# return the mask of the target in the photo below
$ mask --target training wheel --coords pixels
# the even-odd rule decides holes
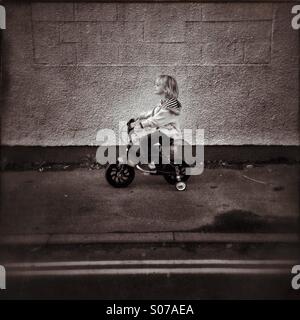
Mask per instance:
[[[186,188],[186,183],[185,183],[181,181],[182,182],[177,182],[176,185],[176,189],[179,191],[184,191]]]

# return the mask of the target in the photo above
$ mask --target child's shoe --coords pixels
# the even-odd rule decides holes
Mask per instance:
[[[151,173],[155,173],[156,171],[156,169],[155,164],[153,168],[153,164],[137,164],[136,167],[140,170],[146,173],[150,174]]]
[[[152,162],[148,164],[149,169],[151,170],[155,170],[156,168],[155,164],[156,163]]]

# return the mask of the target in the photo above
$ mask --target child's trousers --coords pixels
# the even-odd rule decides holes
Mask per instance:
[[[170,146],[172,142],[173,139],[169,137],[165,134],[158,130],[154,132],[145,136],[140,139],[140,162],[143,164],[147,164],[151,162],[157,164],[159,163],[159,147],[154,144],[160,143],[162,147],[162,155],[164,163],[168,163],[168,159],[170,159]]]

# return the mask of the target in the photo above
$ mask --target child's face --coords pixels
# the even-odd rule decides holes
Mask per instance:
[[[164,87],[162,83],[163,82],[159,80],[161,79],[157,79],[155,82],[154,90],[155,94],[160,95],[164,95],[165,92]]]

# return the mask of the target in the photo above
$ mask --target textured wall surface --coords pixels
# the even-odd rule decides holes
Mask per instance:
[[[118,129],[118,121],[126,119],[152,107],[158,102],[158,97],[153,94],[153,85],[156,76],[164,72],[177,78],[180,89],[180,99],[183,105],[182,126],[189,128],[205,128],[205,144],[236,145],[250,144],[265,145],[299,145],[299,32],[291,28],[291,3],[278,2],[256,3],[200,3],[124,3],[68,2],[52,3],[8,2],[6,6],[7,14],[7,28],[3,33],[4,67],[4,93],[2,103],[2,145],[96,145],[96,131],[103,128]]]

